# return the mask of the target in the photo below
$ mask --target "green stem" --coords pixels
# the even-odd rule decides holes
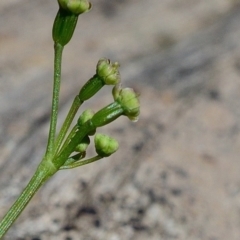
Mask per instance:
[[[58,112],[59,98],[60,87],[61,79],[61,66],[62,58],[63,46],[57,43],[55,43],[54,48],[55,52],[54,61],[54,79],[53,90],[52,107],[50,123],[49,135],[46,154],[48,157],[48,155],[52,156],[54,152],[55,139],[56,133],[56,129]]]
[[[91,121],[87,121],[82,127],[81,125],[81,131],[77,131],[75,135],[73,135],[70,141],[66,144],[67,145],[63,144],[63,147],[59,153],[54,157],[53,162],[54,166],[58,169],[64,164],[69,157],[71,153],[75,150],[76,146],[81,142],[83,138],[91,132],[96,129],[94,125],[93,125]]]
[[[50,177],[56,172],[56,170],[53,165],[48,162],[43,160],[40,164],[32,178],[28,184],[19,197],[9,210],[0,223],[0,239],[5,235],[7,231],[15,221],[24,209],[35,194],[37,191],[48,179]]]
[[[82,101],[80,100],[78,95],[77,95],[74,100],[66,118],[61,128],[58,136],[55,143],[55,152],[57,153],[61,146],[66,135],[73,120],[76,114],[82,103]]]
[[[60,166],[60,170],[63,170],[75,168],[80,166],[88,164],[99,160],[103,158],[104,157],[102,157],[98,155],[96,156],[86,160],[80,160],[71,164],[64,166],[64,164],[61,168]]]
[[[76,133],[78,129],[78,127],[79,126],[75,125],[70,132],[66,138],[63,144],[62,143],[62,148],[55,152],[56,155],[55,156],[57,155],[60,156],[65,146],[67,146],[73,137]]]

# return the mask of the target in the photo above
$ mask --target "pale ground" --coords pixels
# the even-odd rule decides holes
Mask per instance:
[[[141,95],[141,116],[138,123],[131,123],[123,117],[101,131],[110,134],[119,140],[120,150],[110,158],[78,169],[60,172],[49,181],[38,193],[5,238],[11,240],[45,240],[49,239],[72,240],[146,240],[240,240],[240,234],[240,36],[240,6],[238,0],[151,0],[147,1],[143,0],[93,0],[93,10],[79,18],[79,24],[74,38],[66,48],[64,55],[63,80],[60,116],[62,120],[73,98],[84,81],[94,74],[96,61],[103,56],[121,63],[122,80],[124,85],[134,87]],[[53,53],[51,35],[52,23],[57,10],[56,1],[36,0],[1,0],[0,5],[0,215],[1,218],[26,184],[41,158],[46,144],[51,94]],[[97,102],[90,101],[86,106],[98,109],[111,101],[110,89],[106,89],[96,96]]]

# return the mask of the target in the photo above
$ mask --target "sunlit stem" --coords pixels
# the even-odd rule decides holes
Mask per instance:
[[[73,163],[66,166],[64,166],[60,167],[60,170],[63,170],[75,168],[80,166],[88,164],[99,160],[103,158],[104,157],[102,157],[98,155],[94,157],[89,159],[83,160],[78,161]]]
[[[59,145],[59,151],[55,153],[58,155],[61,155],[61,151],[65,148],[64,147],[68,145],[68,144],[76,133],[77,129],[78,131],[78,127],[76,124],[72,129],[71,131],[66,138],[62,145],[62,147],[61,149]]]
[[[80,100],[78,95],[77,95],[74,100],[66,118],[61,128],[58,136],[57,137],[55,144],[55,152],[57,153],[61,146],[66,135],[73,120],[76,114],[82,103],[82,101]]]
[[[35,194],[40,187],[57,171],[52,164],[49,164],[49,162],[43,160],[40,164],[32,178],[26,187],[18,198],[9,210],[0,223],[0,240],[4,236],[7,231],[15,221],[24,209]]]
[[[63,46],[57,43],[55,43],[54,48],[55,52],[54,61],[54,78],[53,91],[52,106],[50,124],[49,135],[46,154],[48,156],[52,156],[54,153],[55,142],[56,132],[57,121],[58,113],[59,97],[61,78],[61,66],[62,58]]]

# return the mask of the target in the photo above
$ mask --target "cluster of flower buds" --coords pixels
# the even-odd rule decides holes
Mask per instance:
[[[77,124],[71,131],[66,139],[65,143],[62,143],[62,136],[58,142],[56,159],[54,161],[57,168],[66,169],[89,163],[90,160],[82,160],[85,158],[87,148],[90,143],[90,138],[88,137],[95,134],[95,146],[98,157],[91,160],[92,161],[109,156],[118,149],[118,143],[113,139],[106,135],[96,134],[96,129],[105,125],[113,121],[122,115],[128,116],[130,120],[137,121],[139,114],[139,103],[138,96],[131,88],[121,88],[120,82],[119,65],[117,62],[112,63],[107,59],[103,58],[98,61],[95,75],[84,84],[75,100],[77,108],[84,102],[92,97],[105,85],[114,85],[113,94],[114,102],[113,102],[96,113],[91,110],[84,111],[79,118]],[[55,19],[53,27],[53,38],[56,47],[64,47],[71,39],[73,34],[80,14],[87,12],[91,9],[91,3],[87,0],[58,0],[59,6],[59,10]],[[66,124],[63,133],[70,125],[74,116],[71,111],[70,119],[67,118]]]
[[[61,152],[61,156],[65,156],[64,166],[59,169],[66,169],[86,164],[111,155],[118,149],[118,144],[116,140],[108,136],[99,133],[95,134],[97,129],[110,123],[122,115],[126,116],[133,121],[137,121],[140,113],[139,95],[131,88],[122,88],[120,83],[119,64],[117,63],[112,63],[107,59],[100,59],[96,68],[96,74],[89,80],[86,83],[81,89],[78,95],[81,103],[92,97],[105,85],[114,85],[112,93],[114,101],[105,107],[95,113],[90,109],[85,110],[80,116],[77,122],[77,129],[73,136],[71,137],[67,147]],[[94,141],[97,157],[89,160],[84,160],[85,154],[90,141],[88,136],[95,135]],[[77,152],[76,155],[71,156],[73,152]]]

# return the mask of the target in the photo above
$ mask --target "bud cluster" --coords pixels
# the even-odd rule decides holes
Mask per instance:
[[[118,144],[116,140],[108,136],[99,133],[95,134],[97,129],[110,123],[122,115],[126,116],[133,121],[137,121],[140,113],[140,105],[138,95],[132,88],[122,88],[120,82],[119,63],[111,63],[110,60],[104,58],[99,60],[96,69],[96,74],[90,79],[86,83],[81,89],[78,95],[79,101],[82,103],[93,96],[105,85],[114,85],[112,92],[113,98],[113,102],[96,112],[90,109],[85,110],[80,116],[77,122],[77,130],[68,143],[69,148],[71,144],[71,149],[67,152],[61,151],[69,157],[65,162],[61,169],[66,169],[86,164],[111,155],[118,149]],[[94,159],[83,160],[86,154],[87,147],[90,143],[89,135],[95,135],[94,141],[96,153],[99,154]],[[78,153],[73,156],[69,156],[74,152]]]

